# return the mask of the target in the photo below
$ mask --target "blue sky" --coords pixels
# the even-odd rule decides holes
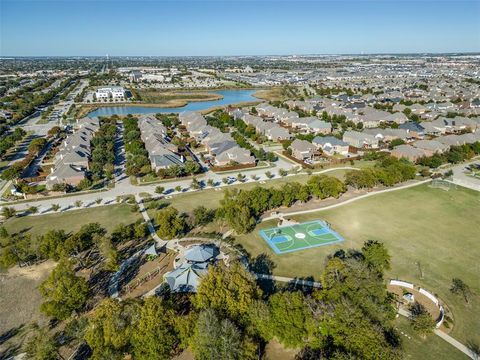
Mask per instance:
[[[472,1],[396,1],[392,0],[320,1],[229,1],[169,1],[85,0],[81,1],[67,0],[48,1],[36,0],[0,0],[0,55],[34,56],[105,55],[157,55],[162,56],[185,55],[227,55],[381,53],[430,52],[480,52],[480,0]]]

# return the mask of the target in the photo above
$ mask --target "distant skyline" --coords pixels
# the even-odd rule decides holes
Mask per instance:
[[[392,0],[322,1],[233,1],[142,1],[114,0],[88,1],[63,0],[54,1],[32,0],[0,0],[0,56],[120,56],[186,56],[322,54],[480,52],[480,1],[396,1]]]

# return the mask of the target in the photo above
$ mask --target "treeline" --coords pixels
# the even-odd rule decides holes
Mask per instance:
[[[151,166],[147,151],[143,141],[141,138],[141,133],[138,124],[138,119],[130,115],[123,119],[124,131],[124,137],[125,149],[127,154],[126,165],[126,174],[130,176],[136,176],[149,173],[152,171]]]
[[[113,118],[101,118],[100,123],[100,128],[95,134],[91,141],[91,144],[93,148],[91,158],[91,169],[93,181],[98,181],[103,178],[112,179],[113,177],[115,158],[115,143],[117,130],[116,123],[116,118],[112,117]]]
[[[213,117],[208,117],[207,122],[209,125],[217,127],[223,132],[227,132],[229,127],[233,127],[237,130],[230,133],[240,147],[250,150],[257,160],[264,161],[269,161],[273,162],[278,160],[277,156],[271,152],[267,152],[263,149],[256,149],[246,138],[251,140],[260,144],[267,140],[265,136],[257,133],[255,127],[246,124],[243,120],[239,119],[235,120],[225,112],[219,110],[215,112]]]
[[[357,188],[372,188],[380,185],[389,186],[414,178],[416,173],[416,167],[407,161],[398,160],[388,155],[378,161],[374,168],[347,171],[345,183],[334,177],[323,175],[317,175],[311,176],[305,185],[295,182],[286,183],[280,188],[270,188],[256,187],[251,190],[226,190],[225,195],[217,212],[217,217],[222,218],[238,233],[245,233],[251,231],[256,225],[259,218],[264,212],[283,206],[290,206],[297,202],[306,202],[312,198],[323,199],[331,197],[337,198],[347,190],[347,185]]]
[[[417,171],[414,165],[407,160],[403,159],[399,160],[390,156],[385,156],[376,162],[375,167],[358,170],[352,170],[347,172],[345,178],[345,184],[358,189],[365,188],[372,188],[380,185],[387,186],[392,186],[398,183],[413,179],[414,179]]]
[[[275,154],[271,152],[267,152],[262,148],[258,149],[256,148],[247,141],[244,136],[239,133],[235,132],[232,132],[231,135],[235,141],[236,141],[239,146],[248,150],[254,155],[257,160],[262,161],[268,161],[273,162],[278,160],[278,158]]]
[[[25,130],[21,129],[23,128],[17,127],[11,134],[7,135],[0,140],[0,157],[3,157],[9,149],[10,149],[14,146],[16,142],[20,141],[26,134]]]
[[[472,158],[477,155],[480,155],[480,143],[478,141],[472,144],[466,144],[458,146],[453,146],[446,152],[441,154],[437,153],[429,157],[423,157],[417,160],[417,164],[430,167],[431,168],[437,168],[443,164],[448,163],[456,164],[467,160]]]
[[[129,115],[123,121],[125,130],[124,135],[125,149],[127,153],[126,174],[130,176],[140,176],[152,173],[152,169],[148,154],[143,141],[141,138],[141,133],[139,128],[137,119]],[[179,177],[201,173],[203,168],[196,162],[188,159],[182,166],[178,165],[172,165],[165,169],[159,169],[156,175],[160,178],[171,177]]]
[[[25,91],[20,95],[15,97],[10,100],[3,100],[6,101],[11,101],[10,109],[14,112],[12,119],[12,123],[16,123],[27,116],[33,114],[37,107],[45,104],[53,99],[67,86],[71,79],[66,79],[57,87],[47,92],[40,91],[42,87],[38,87],[33,91]]]
[[[256,225],[258,218],[266,211],[283,206],[289,207],[298,201],[302,202],[306,202],[313,197],[322,199],[330,197],[337,198],[346,191],[346,186],[337,178],[324,175],[317,175],[309,178],[307,184],[303,185],[297,182],[290,182],[285,184],[280,188],[266,188],[258,186],[251,190],[226,190],[224,198],[221,202],[221,206],[217,211],[217,216],[224,219],[232,229],[239,233],[243,233],[251,231]]]
[[[300,349],[297,359],[402,359],[401,338],[394,328],[395,311],[384,283],[383,272],[390,267],[390,256],[383,245],[375,241],[368,241],[361,250],[341,251],[328,258],[320,276],[322,288],[303,292],[293,288],[276,289],[273,284],[269,291],[262,290],[257,284],[253,275],[238,262],[234,262],[228,267],[220,265],[210,267],[208,274],[201,280],[196,294],[174,294],[166,292],[159,297],[119,301],[109,298],[104,300],[88,316],[75,319],[77,342],[85,339],[95,358],[122,359],[126,356],[136,359],[171,359],[188,348],[196,359],[256,359],[265,357],[266,344],[274,338],[287,348]],[[82,293],[83,286],[79,283],[77,293]],[[53,351],[58,344],[51,340]]]

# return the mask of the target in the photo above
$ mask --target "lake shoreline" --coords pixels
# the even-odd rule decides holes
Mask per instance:
[[[158,113],[177,113],[189,110],[203,112],[210,112],[216,109],[228,106],[240,105],[244,106],[257,103],[263,101],[260,97],[255,96],[259,89],[244,89],[238,90],[221,90],[211,95],[216,95],[217,99],[212,100],[196,99],[189,100],[179,99],[177,102],[168,104],[148,103],[141,103],[137,102],[131,103],[112,103],[83,105],[79,112],[80,117],[87,116],[103,116],[135,114],[146,114],[157,113],[154,111],[149,111],[149,109],[159,109]],[[146,111],[135,111],[135,109],[125,110],[130,107],[133,108],[144,108]],[[118,108],[118,111],[107,111],[113,108]],[[237,93],[232,96],[231,93]],[[98,111],[104,109],[106,111]]]

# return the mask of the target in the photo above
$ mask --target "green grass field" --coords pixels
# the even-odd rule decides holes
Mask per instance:
[[[327,227],[329,226],[318,220],[309,222],[261,230],[259,233],[276,254],[283,254],[302,250],[306,250],[311,248],[339,242],[344,240],[336,233]]]
[[[470,358],[439,337],[434,334],[428,335],[425,339],[421,337],[414,331],[410,325],[409,320],[401,316],[395,321],[395,326],[400,333],[405,356],[403,357],[408,360],[427,359],[437,359],[460,360],[466,360]]]
[[[82,225],[94,222],[98,222],[109,231],[115,228],[119,223],[129,224],[134,222],[142,216],[137,212],[131,212],[131,206],[123,204],[111,205],[88,209],[74,210],[67,212],[36,216],[31,216],[12,218],[3,224],[9,233],[14,233],[25,232],[34,235],[40,235],[52,229],[62,229],[68,232],[74,232],[80,229]]]
[[[479,226],[480,222],[480,193],[460,188],[447,191],[431,188],[427,184],[412,188],[383,194],[365,199],[333,209],[292,217],[295,221],[304,222],[320,218],[331,224],[333,229],[343,236],[345,241],[341,243],[278,256],[274,254],[258,233],[259,230],[274,227],[277,222],[271,221],[261,224],[251,233],[237,237],[237,241],[253,256],[267,253],[275,263],[274,274],[285,276],[311,276],[318,279],[326,257],[339,249],[360,248],[366,240],[375,239],[385,243],[392,257],[392,268],[386,276],[413,282],[422,286],[436,294],[448,305],[453,314],[455,323],[452,336],[465,343],[470,339],[480,343],[480,283],[478,279],[480,268]],[[449,290],[452,277],[459,277],[469,285],[473,293],[470,303],[466,304],[461,297],[452,294]]]

